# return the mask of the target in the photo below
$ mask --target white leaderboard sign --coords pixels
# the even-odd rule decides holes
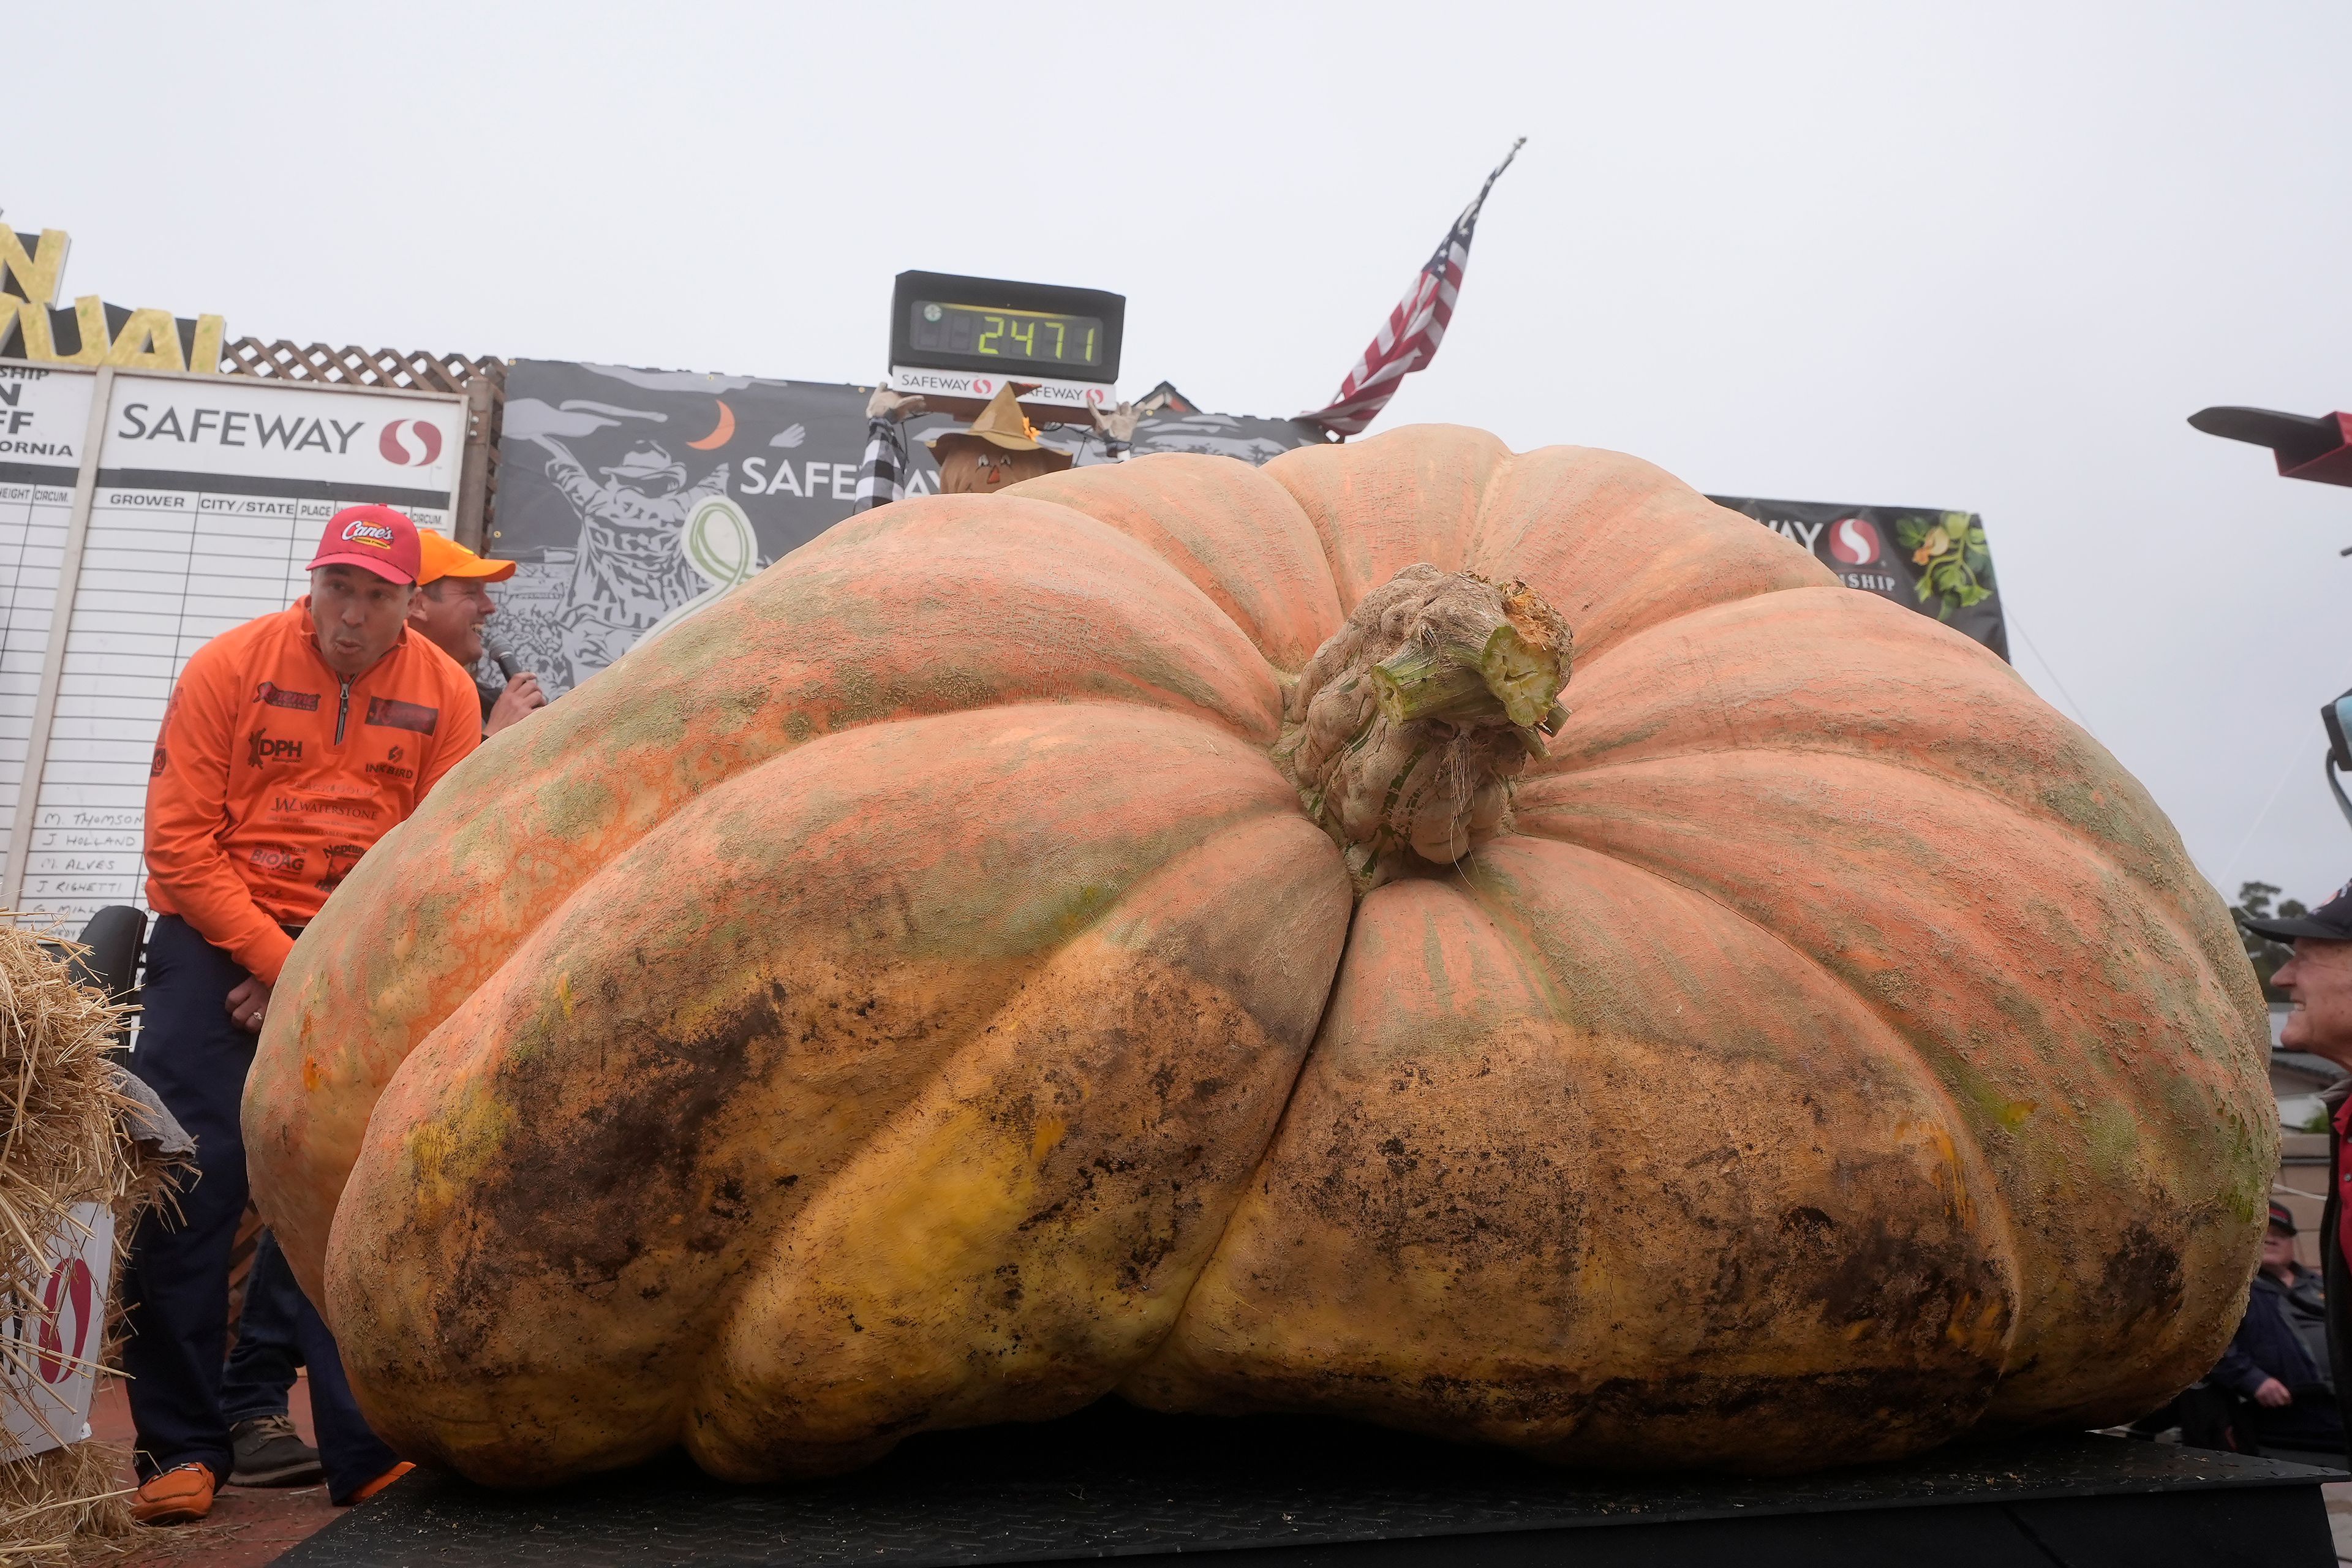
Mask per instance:
[[[109,903],[144,905],[142,842],[148,768],[172,686],[187,658],[214,635],[289,605],[307,590],[306,564],[331,512],[362,500],[397,505],[423,526],[450,531],[462,456],[465,408],[460,396],[353,388],[295,386],[240,378],[80,370],[0,362],[0,908],[74,927]]]

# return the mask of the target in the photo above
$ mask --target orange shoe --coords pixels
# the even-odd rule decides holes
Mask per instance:
[[[412,1462],[402,1461],[353,1492],[345,1502],[353,1503],[371,1498],[386,1489],[415,1468]]]
[[[137,1488],[131,1506],[131,1515],[137,1524],[159,1526],[197,1521],[208,1517],[214,1501],[216,1480],[206,1465],[192,1460],[159,1473]]]

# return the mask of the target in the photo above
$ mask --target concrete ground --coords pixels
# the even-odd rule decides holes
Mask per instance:
[[[130,1555],[106,1560],[123,1568],[258,1568],[324,1527],[343,1511],[329,1502],[324,1483],[306,1487],[272,1489],[222,1488],[209,1519],[195,1524],[140,1530],[130,1543]],[[90,1420],[93,1437],[129,1447],[134,1438],[122,1380],[110,1377],[94,1402]],[[291,1415],[305,1442],[315,1442],[305,1380],[298,1378],[289,1401]],[[123,1485],[137,1484],[126,1471]]]

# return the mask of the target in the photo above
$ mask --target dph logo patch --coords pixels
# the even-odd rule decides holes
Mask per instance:
[[[265,730],[257,730],[248,736],[248,765],[258,768],[270,762],[300,761],[303,742],[298,740],[270,738]]]

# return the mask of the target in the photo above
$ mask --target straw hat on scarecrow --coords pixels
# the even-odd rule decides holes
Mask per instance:
[[[1036,431],[1021,411],[1011,384],[997,393],[966,430],[944,432],[926,439],[940,466],[942,494],[987,493],[1021,481],[1069,468],[1073,457],[1043,445],[1037,438]]]

